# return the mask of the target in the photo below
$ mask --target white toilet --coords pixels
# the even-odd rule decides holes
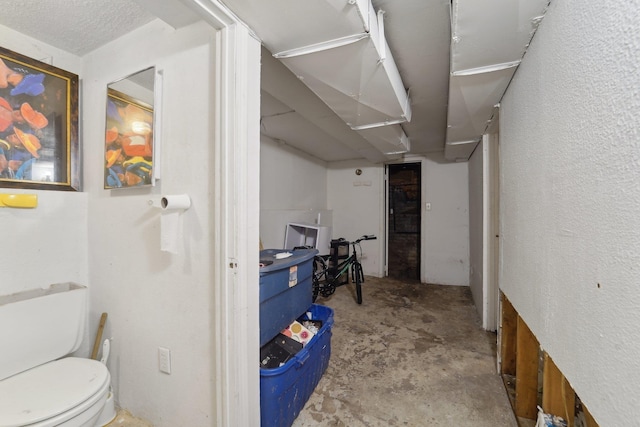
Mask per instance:
[[[105,365],[95,360],[67,356],[79,347],[83,338],[87,309],[87,288],[73,283],[51,285],[48,289],[38,289],[0,297],[0,343],[2,347],[0,354],[0,427],[51,427],[55,426],[74,427],[100,426],[109,422],[103,415],[107,399],[113,399],[110,389],[110,375]]]

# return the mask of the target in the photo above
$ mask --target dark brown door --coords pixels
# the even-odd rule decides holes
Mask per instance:
[[[420,280],[420,254],[421,192],[421,163],[406,163],[404,164],[392,164],[388,166],[389,203],[388,230],[388,274],[391,278]]]

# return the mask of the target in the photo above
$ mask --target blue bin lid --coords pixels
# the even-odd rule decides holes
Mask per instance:
[[[314,257],[318,253],[318,249],[299,249],[295,250],[277,249],[267,249],[260,251],[260,262],[267,261],[272,261],[272,264],[266,265],[264,267],[260,267],[260,273],[261,275],[269,273],[294,266],[304,262]],[[293,255],[280,259],[276,258],[276,255],[281,253],[290,253]]]

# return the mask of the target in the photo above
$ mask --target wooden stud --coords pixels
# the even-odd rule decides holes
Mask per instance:
[[[517,339],[516,362],[516,386],[515,409],[516,416],[531,419],[536,419],[537,415],[537,396],[538,374],[539,344],[535,337],[521,317],[517,317]]]
[[[501,365],[500,370],[501,374],[512,375],[516,375],[516,352],[517,321],[518,317],[517,313],[509,301],[504,294],[501,295],[502,319],[501,326],[500,347]]]
[[[571,386],[552,360],[549,355],[545,353],[544,356],[543,379],[542,396],[542,407],[545,412],[562,417],[567,421],[568,427],[573,427],[575,416],[575,393]]]

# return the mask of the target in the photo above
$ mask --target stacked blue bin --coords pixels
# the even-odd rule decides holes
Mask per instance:
[[[315,249],[285,250],[267,249],[260,252],[260,263],[265,266],[260,267],[260,346],[263,346],[305,312],[312,303],[312,286],[313,260],[318,251]],[[284,254],[292,253],[287,258],[278,258]]]
[[[272,369],[260,368],[261,418],[261,427],[290,427],[313,392],[329,363],[331,348],[330,344],[333,321],[333,309],[312,303],[312,287],[313,259],[318,250],[308,249],[289,251],[268,249],[260,252],[261,267],[260,272],[260,345],[263,346],[295,320],[318,320],[323,323],[318,332],[297,354],[282,366]],[[292,252],[291,256],[282,259],[280,253]]]
[[[325,306],[314,304],[308,309],[313,319],[322,321],[322,327],[303,349],[284,365],[274,369],[260,369],[261,423],[261,427],[290,427],[312,394],[328,366],[331,353],[331,340],[333,320],[333,310]]]

